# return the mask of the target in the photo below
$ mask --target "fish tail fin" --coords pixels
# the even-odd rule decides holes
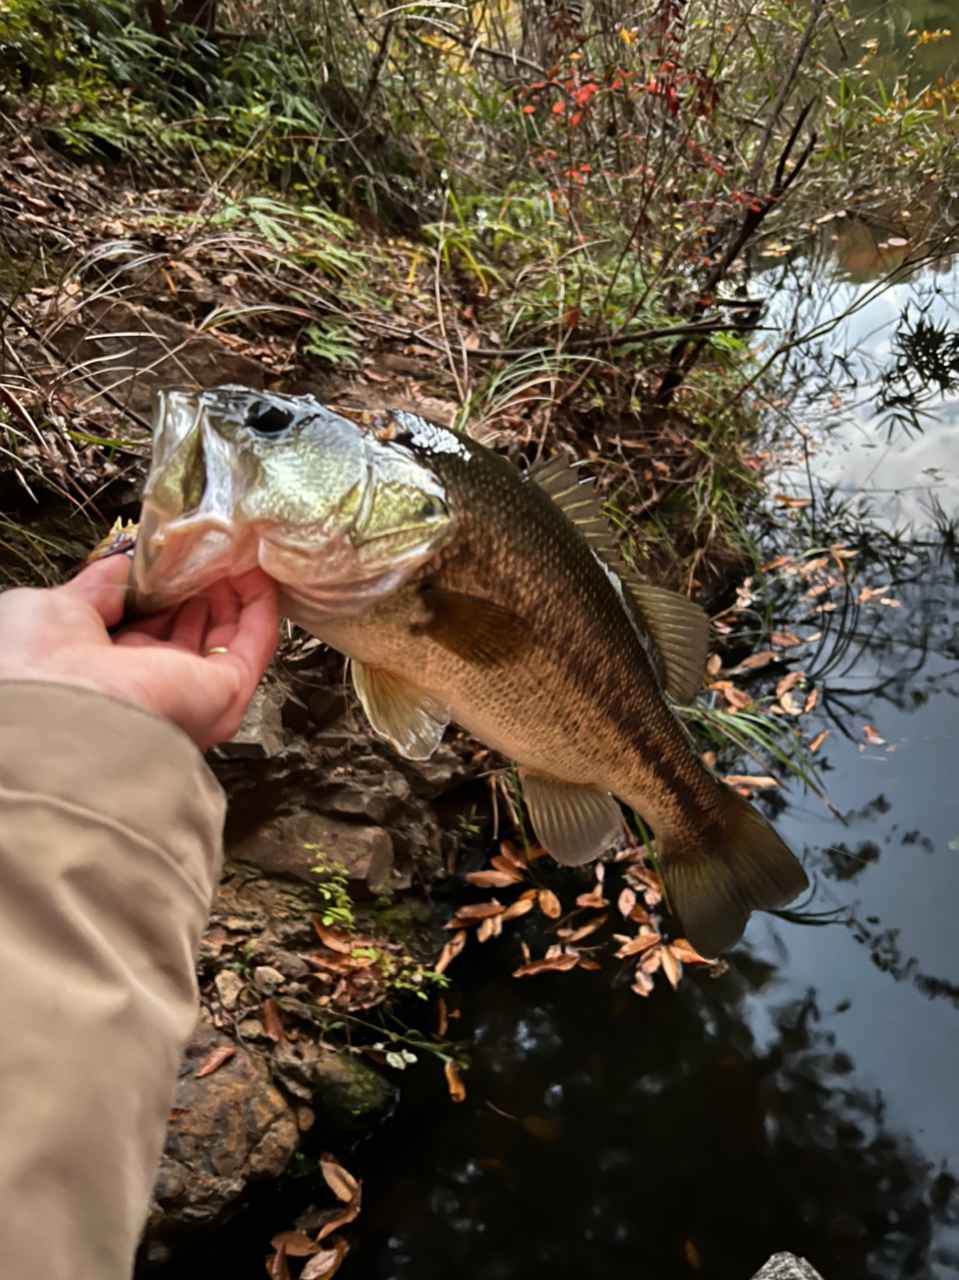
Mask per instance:
[[[678,914],[689,942],[703,955],[713,958],[732,947],[741,938],[751,911],[782,908],[808,887],[808,879],[800,863],[768,822],[753,806],[732,789],[723,785],[714,819],[699,833],[664,834],[659,841],[660,867],[673,910]]]

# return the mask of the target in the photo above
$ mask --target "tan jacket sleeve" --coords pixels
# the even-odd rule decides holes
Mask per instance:
[[[127,1280],[161,1151],[180,1052],[196,1018],[195,957],[219,871],[224,796],[193,744],[173,726],[126,703],[82,689],[45,683],[0,682],[0,1278],[41,1275],[50,1280]]]

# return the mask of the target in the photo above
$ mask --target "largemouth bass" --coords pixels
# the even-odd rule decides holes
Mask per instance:
[[[134,562],[135,590],[143,610],[177,603],[224,575],[260,566],[280,584],[282,613],[349,657],[355,687],[373,729],[409,758],[428,759],[451,719],[516,763],[535,835],[556,861],[572,866],[597,858],[619,837],[624,822],[618,800],[635,809],[654,831],[665,888],[692,945],[712,957],[739,941],[751,910],[782,908],[808,885],[803,868],[763,817],[707,768],[669,703],[691,701],[702,682],[709,623],[699,607],[677,593],[641,584],[620,561],[591,484],[557,459],[525,473],[473,440],[405,413],[332,411],[314,401],[225,387],[204,392],[162,392]]]

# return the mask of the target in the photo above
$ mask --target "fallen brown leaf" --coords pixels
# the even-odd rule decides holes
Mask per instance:
[[[786,555],[781,555],[761,565],[761,571],[768,572],[783,567],[790,563],[790,557]]]
[[[477,887],[488,888],[503,888],[521,882],[522,878],[516,870],[510,869],[509,871],[493,870],[486,870],[467,874],[465,878],[467,882]]]
[[[775,695],[778,699],[794,688],[804,677],[805,673],[798,671],[793,671],[781,678],[776,687],[775,691]]]
[[[360,1184],[342,1165],[332,1153],[324,1152],[321,1156],[319,1161],[321,1174],[329,1187],[337,1198],[346,1202],[351,1202],[359,1196],[360,1190]]]
[[[616,953],[616,958],[621,959],[647,951],[659,944],[662,940],[659,934],[647,928],[644,933],[642,927],[640,933],[632,938],[621,935],[614,935],[616,940],[621,942],[620,948]]]
[[[815,708],[818,703],[820,696],[820,692],[819,688],[813,688],[807,696],[803,709],[804,713],[809,713]]]
[[[457,908],[456,918],[465,922],[478,921],[504,912],[504,906],[495,899],[487,903],[468,904]]]
[[[525,856],[522,851],[517,849],[510,841],[502,841],[499,846],[499,857],[506,860],[519,871],[525,871],[527,863]],[[497,865],[495,859],[491,859],[494,865]]]
[[[499,937],[502,933],[502,929],[503,913],[498,915],[488,917],[481,921],[477,930],[477,939],[481,944],[494,937]]]
[[[270,1243],[273,1248],[277,1250],[284,1246],[287,1257],[307,1257],[318,1253],[318,1246],[312,1239],[301,1232],[289,1230],[279,1233],[273,1237]]]
[[[736,671],[758,669],[777,659],[778,655],[771,650],[754,653],[748,656],[733,669]]]
[[[637,901],[635,892],[629,888],[624,888],[619,895],[617,902],[617,907],[619,911],[624,917],[628,917],[635,906]]]
[[[441,997],[437,1001],[437,1007],[438,1021],[437,1034],[441,1039],[445,1038],[448,1028],[448,1011],[445,999]]]
[[[286,1257],[286,1248],[282,1245],[275,1253],[266,1259],[266,1271],[270,1280],[290,1280]]]
[[[831,729],[825,729],[816,735],[811,741],[809,745],[809,750],[811,754],[817,752],[831,732]]]
[[[731,775],[724,776],[723,781],[728,785],[735,787],[745,786],[760,789],[767,789],[776,787],[780,785],[777,779],[769,776],[741,775]]]
[[[877,730],[872,726],[866,724],[863,728],[863,734],[865,739],[868,744],[874,746],[887,745],[887,741],[881,737]]]
[[[532,910],[537,901],[538,890],[531,889],[526,891],[504,911],[501,918],[503,922],[519,917]]]
[[[325,946],[338,953],[349,955],[353,949],[354,943],[343,931],[335,927],[324,925],[320,915],[314,914],[311,919],[314,930]]]
[[[579,954],[573,951],[546,957],[540,960],[528,962],[519,968],[513,971],[512,977],[531,976],[539,973],[552,971],[561,972],[570,970],[576,967],[580,959]]]
[[[361,1204],[361,1197],[359,1189],[354,1199],[335,1210],[327,1211],[323,1216],[323,1220],[315,1237],[317,1244],[342,1226],[348,1225],[359,1215]]]
[[[211,1051],[195,1074],[195,1078],[199,1079],[213,1073],[218,1069],[236,1053],[236,1045],[221,1045]]]
[[[543,889],[538,892],[538,904],[541,911],[544,915],[551,919],[556,919],[560,917],[562,913],[562,909],[561,904],[557,896],[551,890]]]
[[[466,1091],[465,1086],[459,1074],[455,1063],[451,1060],[447,1060],[444,1066],[444,1072],[450,1097],[454,1103],[459,1103],[464,1101],[466,1097]]]
[[[321,1251],[310,1259],[300,1274],[300,1280],[327,1280],[334,1275],[339,1268],[349,1249],[349,1244],[343,1239],[339,1239],[332,1249]]]
[[[729,705],[735,710],[743,710],[752,705],[752,699],[748,694],[734,686],[729,680],[715,682],[710,688],[721,693]]]
[[[442,974],[454,958],[460,954],[466,943],[467,935],[464,930],[460,930],[444,946],[434,968],[434,972]]]
[[[576,899],[576,905],[582,908],[588,908],[601,909],[609,905],[607,901],[597,889],[591,892],[578,895]]]
[[[779,648],[785,648],[797,646],[803,643],[802,639],[793,633],[785,632],[771,632],[769,638],[771,644]]]
[[[698,953],[685,938],[680,938],[670,944],[670,949],[677,959],[685,963],[711,964],[714,962]]]
[[[593,933],[604,925],[608,918],[607,913],[597,917],[576,929],[565,929],[557,931],[559,936],[569,943],[574,943]]]
[[[661,964],[663,971],[674,990],[678,988],[681,972],[679,961],[670,947],[664,946],[662,949],[661,960]]]
[[[262,1008],[262,1020],[267,1036],[275,1043],[283,1042],[285,1035],[277,1002],[271,998],[264,1001]]]
[[[791,508],[803,508],[808,506],[812,503],[812,498],[804,498],[792,497],[788,495],[776,494],[774,500],[784,506]]]

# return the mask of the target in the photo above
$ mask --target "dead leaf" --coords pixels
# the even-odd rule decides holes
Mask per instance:
[[[887,741],[879,735],[878,731],[872,726],[866,724],[863,728],[863,734],[867,743],[872,746],[887,745]]]
[[[817,752],[831,732],[831,729],[825,729],[816,735],[811,741],[809,745],[809,750],[811,754]]]
[[[635,994],[643,997],[648,996],[653,989],[654,985],[652,978],[641,970],[637,969],[631,989]]]
[[[468,904],[457,908],[456,918],[461,921],[468,922],[478,921],[504,912],[504,906],[495,898],[487,903]]]
[[[469,873],[465,877],[466,881],[475,886],[485,888],[503,888],[522,881],[522,877],[516,870],[510,869],[509,871],[495,870],[487,870]]]
[[[775,494],[774,500],[784,506],[791,508],[803,508],[808,506],[812,503],[812,498],[800,498],[782,494]]]
[[[307,1257],[318,1253],[318,1246],[312,1239],[301,1232],[289,1230],[277,1234],[271,1240],[271,1246],[277,1250],[284,1246],[287,1257]]]
[[[616,952],[616,958],[621,959],[647,951],[656,946],[662,941],[661,936],[650,929],[641,929],[640,933],[632,938],[619,935],[614,935],[617,941],[621,942],[620,950]]]
[[[722,659],[718,653],[711,653],[707,661],[706,668],[706,673],[711,677],[715,677],[721,669],[722,665]]]
[[[758,669],[777,659],[778,655],[773,651],[761,651],[750,655],[737,665],[735,671]]]
[[[569,943],[574,943],[592,934],[604,925],[608,918],[608,914],[602,914],[575,930],[569,929],[559,930],[557,934]]]
[[[286,1249],[282,1245],[279,1250],[266,1260],[266,1271],[270,1280],[290,1280],[286,1259]]]
[[[801,682],[805,673],[798,671],[793,671],[781,678],[776,687],[775,694],[776,698],[781,698],[788,692]]]
[[[448,1028],[448,1011],[445,999],[441,997],[437,1001],[437,1007],[438,1021],[437,1034],[441,1039],[445,1038]]]
[[[477,930],[477,939],[481,944],[494,937],[499,937],[502,933],[502,924],[503,914],[488,917],[481,922]]]
[[[355,1199],[337,1209],[326,1211],[323,1215],[322,1222],[315,1237],[317,1244],[341,1227],[349,1224],[358,1216],[361,1206],[361,1197],[359,1191]]]
[[[334,1275],[339,1268],[349,1249],[349,1245],[345,1239],[339,1239],[332,1249],[320,1251],[309,1260],[300,1274],[300,1280],[327,1280]]]
[[[447,1060],[444,1066],[444,1072],[450,1097],[454,1103],[459,1103],[464,1101],[466,1097],[466,1091],[465,1086],[459,1074],[455,1063],[451,1060]]]
[[[538,892],[538,904],[540,909],[544,915],[551,919],[558,919],[562,914],[562,909],[561,904],[557,896],[551,890],[543,889]]]
[[[787,692],[779,698],[779,706],[785,714],[796,716],[802,715],[803,707],[793,696],[792,692]]]
[[[636,894],[632,889],[624,888],[621,892],[618,898],[617,903],[618,910],[624,917],[628,917],[636,904]]]
[[[327,1184],[337,1198],[345,1202],[352,1202],[360,1196],[360,1184],[342,1165],[332,1153],[325,1152],[321,1155],[319,1163],[322,1175]]]
[[[699,954],[685,938],[680,938],[670,944],[670,950],[677,959],[685,963],[693,963],[710,965],[715,962]]]
[[[752,700],[748,694],[734,686],[729,680],[714,682],[711,688],[721,693],[729,705],[735,710],[743,710],[752,705]]]
[[[681,972],[680,964],[671,948],[663,946],[661,956],[661,964],[663,971],[674,990],[678,988]]]
[[[532,1115],[524,1118],[522,1122],[524,1128],[534,1137],[541,1141],[554,1142],[560,1138],[560,1127],[554,1122],[542,1117]]]
[[[516,918],[532,910],[537,901],[538,890],[533,889],[525,891],[505,910],[501,918],[503,922]]]
[[[772,632],[769,638],[771,644],[777,647],[782,648],[794,647],[803,643],[801,638],[792,633],[786,632]]]
[[[580,959],[579,954],[573,950],[555,955],[548,955],[540,960],[528,962],[513,972],[512,977],[529,976],[549,971],[562,972],[567,971],[576,967]]]
[[[588,908],[601,909],[608,906],[608,900],[605,899],[599,891],[595,890],[591,892],[578,895],[576,899],[576,905],[582,908]]]
[[[195,1074],[196,1079],[202,1078],[214,1072],[236,1054],[236,1045],[221,1045],[211,1051]]]
[[[501,841],[499,848],[499,853],[498,857],[505,860],[521,872],[525,870],[527,864],[524,854],[519,850],[509,841]],[[496,857],[490,860],[494,866],[499,866]]]
[[[335,927],[324,925],[320,915],[314,914],[311,919],[314,930],[325,946],[338,953],[349,955],[352,951],[354,943],[343,931]]]
[[[781,555],[759,566],[763,572],[769,572],[781,568],[790,563],[790,557],[786,555]]]
[[[434,968],[434,972],[442,974],[454,958],[460,954],[466,943],[467,935],[465,931],[460,930],[444,946]]]
[[[808,693],[803,709],[804,713],[809,713],[815,708],[818,703],[820,696],[820,689],[814,688]]]
[[[279,1043],[286,1039],[277,1002],[271,998],[264,1001],[262,1008],[262,1020],[267,1036],[275,1043]]]

